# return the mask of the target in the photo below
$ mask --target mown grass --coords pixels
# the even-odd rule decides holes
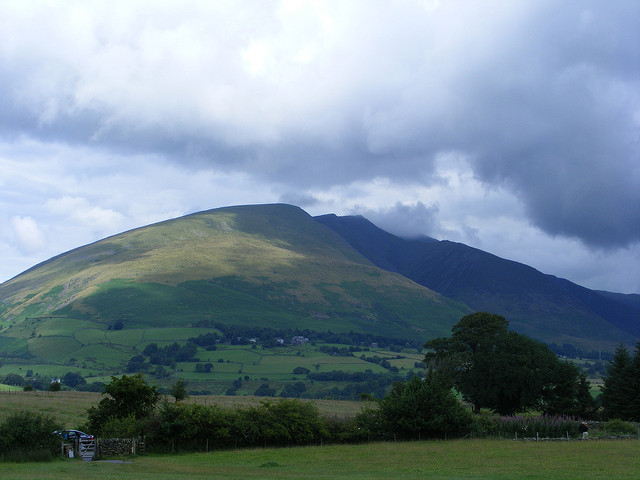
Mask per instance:
[[[636,479],[640,474],[640,441],[522,442],[502,440],[458,440],[445,442],[377,443],[358,445],[334,445],[309,447],[223,451],[197,454],[135,457],[128,463],[119,464],[98,462],[87,463],[76,460],[62,460],[45,464],[1,464],[2,479],[53,479],[64,478],[181,480],[198,478],[217,479],[347,479],[351,480],[372,479],[481,479],[556,479],[560,480],[583,479]]]

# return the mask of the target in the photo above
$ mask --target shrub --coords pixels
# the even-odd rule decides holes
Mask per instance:
[[[209,406],[179,403],[172,404],[164,402],[154,420],[148,421],[147,426],[148,439],[155,450],[203,450],[207,447],[212,448],[221,448],[230,444],[230,432],[232,417],[232,411],[226,411],[215,405]]]
[[[131,438],[139,436],[141,433],[141,426],[142,422],[138,420],[131,414],[129,416],[120,418],[115,416],[108,418],[101,428],[100,432],[100,436],[106,438]]]
[[[607,435],[632,435],[638,433],[638,426],[633,423],[624,421],[620,419],[612,419],[600,425],[601,430]]]
[[[499,421],[501,417],[486,409],[481,409],[480,413],[472,415],[472,421],[470,426],[471,436],[484,438],[488,437],[499,436]]]
[[[248,446],[304,445],[319,442],[324,438],[328,438],[328,431],[325,424],[319,416],[317,407],[311,403],[290,399],[283,399],[276,401],[263,401],[259,406],[235,410],[233,435],[236,443]]]
[[[394,384],[391,391],[380,403],[381,418],[386,425],[384,430],[388,433],[406,438],[413,438],[444,437],[458,434],[467,429],[471,421],[471,417],[468,411],[461,405],[452,392],[448,383],[445,378],[430,370],[424,379],[414,377],[407,382]]]
[[[43,461],[50,460],[60,447],[60,438],[53,432],[62,428],[60,424],[52,417],[39,412],[24,411],[10,414],[0,426],[0,455],[4,461]]]

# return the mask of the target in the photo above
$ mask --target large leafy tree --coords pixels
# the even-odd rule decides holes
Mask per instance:
[[[102,399],[96,407],[91,407],[88,411],[88,421],[90,432],[98,435],[103,427],[109,420],[131,418],[137,420],[144,418],[153,411],[160,397],[157,386],[147,385],[140,373],[132,376],[123,375],[121,378],[111,377],[111,382],[105,386],[104,393],[109,396]]]
[[[541,407],[545,409],[550,405],[554,411],[566,408],[570,409],[572,413],[576,411],[578,388],[578,371],[562,364],[547,346],[527,337],[508,330],[508,321],[502,316],[484,312],[477,312],[462,318],[452,329],[452,336],[448,338],[439,338],[426,343],[425,348],[432,350],[425,355],[425,363],[438,369],[448,376],[466,400],[472,403],[476,413],[482,408],[490,408],[502,414],[508,414],[530,407]],[[564,394],[558,383],[560,379],[568,383]],[[570,397],[564,406],[560,400],[565,393]]]

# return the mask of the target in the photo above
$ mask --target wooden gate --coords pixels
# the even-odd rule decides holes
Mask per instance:
[[[77,441],[77,446],[76,450],[81,458],[85,461],[92,461],[95,455],[96,447],[96,442],[95,438],[79,438]]]

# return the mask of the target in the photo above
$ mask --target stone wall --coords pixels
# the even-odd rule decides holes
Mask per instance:
[[[96,456],[103,457],[122,455],[130,455],[143,454],[145,449],[144,439],[139,437],[137,438],[99,438],[96,442]]]

